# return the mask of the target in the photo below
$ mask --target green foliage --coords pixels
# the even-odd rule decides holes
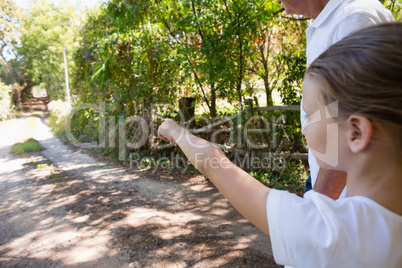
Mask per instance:
[[[85,140],[90,136],[90,141],[98,141],[99,135],[99,120],[100,116],[98,111],[92,108],[82,109],[77,111],[73,111],[71,117],[71,127],[73,136],[77,138],[80,141],[89,142]]]
[[[30,7],[28,13],[24,14],[22,21],[22,33],[21,42],[22,46],[17,49],[18,54],[21,56],[24,63],[24,76],[31,79],[33,84],[47,89],[49,96],[53,99],[57,99],[64,96],[65,86],[63,51],[66,48],[68,66],[70,70],[74,66],[71,59],[72,51],[74,51],[76,46],[75,41],[76,32],[80,24],[80,19],[78,15],[74,13],[75,9],[63,0],[59,9],[45,0],[37,0]]]
[[[73,56],[77,67],[74,76],[74,91],[84,103],[104,101],[110,104],[114,115],[132,115],[138,112],[139,106],[157,103],[177,104],[177,95],[196,97],[203,100],[209,109],[212,117],[217,115],[216,103],[219,98],[242,105],[243,98],[253,94],[251,83],[259,79],[265,79],[264,84],[269,100],[275,82],[282,80],[284,68],[278,66],[277,56],[287,52],[289,47],[298,45],[299,36],[304,36],[302,30],[305,25],[303,20],[300,21],[281,17],[282,7],[278,2],[261,0],[247,1],[240,0],[224,1],[177,1],[173,0],[153,1],[123,1],[113,0],[88,14],[87,22],[80,33],[80,46]],[[301,43],[301,48],[291,50],[291,52],[303,50],[305,45]]]
[[[216,102],[218,98],[222,98],[230,103],[234,102],[241,108],[244,97],[253,95],[252,84],[259,80],[263,80],[269,102],[272,105],[271,93],[274,88],[274,83],[283,78],[283,66],[278,65],[277,55],[288,52],[287,47],[301,44],[299,50],[303,50],[305,44],[292,41],[304,38],[304,20],[291,20],[282,16],[283,9],[277,1],[263,1],[257,0],[251,1],[234,0],[230,1],[203,1],[202,4],[196,1],[157,1],[157,19],[161,21],[165,32],[172,38],[171,42],[179,52],[183,68],[183,91],[185,96],[190,93],[203,99],[210,111],[212,117],[216,116]]]
[[[133,3],[116,1],[111,1],[90,13],[85,26],[80,33],[80,48],[74,53],[74,58],[77,68],[74,77],[74,85],[75,91],[82,101],[86,103],[95,103],[102,101],[107,103],[109,113],[114,115],[129,116],[135,114],[139,106],[144,102],[147,107],[154,103],[174,103],[176,98],[179,64],[174,60],[175,53],[164,38],[159,32],[158,25],[141,19],[145,17],[146,1]]]
[[[392,12],[395,19],[395,20],[400,21],[402,20],[402,0],[384,0],[386,1],[382,1],[385,7],[391,11]]]
[[[267,105],[273,105],[272,94],[274,89],[280,90],[281,86],[286,82],[297,90],[297,86],[300,75],[293,74],[291,69],[302,67],[305,65],[305,30],[307,26],[306,19],[302,18],[288,17],[281,13],[279,9],[271,6],[271,12],[261,13],[263,24],[254,35],[252,39],[253,41],[250,59],[251,63],[250,68],[250,72],[256,76],[256,79],[262,80],[266,94]],[[286,98],[291,90],[281,96]],[[294,66],[289,65],[291,62]]]
[[[53,165],[50,166],[46,163],[40,163],[42,164],[37,164],[37,169],[40,169],[53,168]]]
[[[13,0],[2,0],[0,3],[0,58],[5,62],[9,61],[10,59],[15,58],[15,46],[20,44],[20,40],[19,29],[20,11]]]
[[[290,162],[287,162],[282,169],[274,170],[269,170],[249,172],[251,173],[249,174],[270,188],[274,188],[280,190],[286,190],[293,193],[297,194],[301,197],[304,193],[305,189],[305,182],[307,178],[307,172],[305,164],[300,161],[294,161]]]
[[[301,132],[300,113],[299,111],[275,111],[266,113],[265,117],[274,124],[271,130],[272,131],[275,139],[274,147],[270,150],[275,150],[272,152],[293,153],[303,153],[307,152],[307,148],[304,137]]]
[[[52,132],[57,136],[62,136],[64,135],[66,131],[65,126],[65,118],[67,114],[68,111],[67,104],[61,100],[57,100],[55,101],[51,101],[47,106],[49,113],[48,120],[48,124]]]
[[[8,86],[4,84],[0,81],[0,121],[9,118],[11,115],[12,108],[11,103],[11,96],[10,98],[11,90],[11,86]]]
[[[258,0],[246,1],[242,0],[218,1],[171,0],[131,1],[112,0],[88,12],[85,22],[80,29],[77,39],[79,43],[73,55],[75,68],[72,77],[72,93],[77,96],[77,104],[85,104],[88,108],[76,110],[72,118],[71,125],[74,137],[80,140],[89,136],[92,141],[99,141],[99,123],[107,117],[112,117],[116,124],[118,120],[142,113],[143,108],[149,109],[152,104],[158,105],[165,104],[176,106],[180,97],[194,97],[209,110],[197,113],[207,117],[229,116],[241,109],[243,100],[254,95],[256,84],[262,81],[267,96],[268,104],[272,104],[272,90],[279,89],[286,104],[296,104],[300,102],[300,93],[301,81],[305,67],[305,44],[304,31],[307,20],[284,16],[281,4],[273,0]],[[299,117],[296,112],[284,113],[287,125],[297,126],[278,130],[275,137],[281,141],[275,149],[289,154],[299,149],[305,150],[298,125]],[[171,109],[161,109],[160,115],[178,119],[177,113]],[[100,149],[101,154],[110,155],[117,154],[116,148],[105,147]],[[102,114],[97,107],[101,103],[105,108],[106,114]],[[278,117],[283,114],[263,114],[269,117]],[[116,128],[113,132],[116,140],[119,135]],[[288,139],[296,139],[298,144],[290,143]],[[196,121],[197,126],[202,126],[203,122]]]
[[[49,112],[48,121],[48,125],[50,128],[53,134],[57,136],[63,136],[65,133],[65,122],[64,120],[60,120],[57,114],[53,112]]]
[[[114,0],[88,12],[86,21],[79,33],[79,45],[74,54],[74,63],[76,68],[73,74],[72,91],[77,96],[80,103],[96,105],[92,107],[78,110],[73,116],[71,123],[73,134],[78,140],[89,136],[93,142],[99,141],[99,124],[104,116],[113,117],[116,124],[119,119],[141,113],[144,108],[149,109],[151,104],[168,104],[177,105],[178,96],[191,96],[203,101],[210,113],[201,112],[205,117],[228,116],[238,111],[244,98],[254,95],[253,84],[258,80],[263,80],[268,100],[272,100],[271,91],[281,85],[285,88],[283,96],[295,103],[300,101],[298,93],[292,92],[292,86],[299,87],[304,67],[304,36],[305,20],[283,17],[282,8],[278,2],[257,0],[244,2],[240,0],[224,1],[177,1],[173,0],[153,1],[122,1]],[[289,145],[285,137],[295,137],[301,141],[301,133],[295,128],[278,132],[278,139],[284,140],[278,149],[284,152],[292,152],[298,146]],[[167,117],[178,119],[178,114],[170,109],[157,112]],[[116,148],[105,147],[100,149],[101,153],[108,155],[117,155]],[[96,106],[101,102],[105,107],[106,115],[100,114]],[[291,124],[299,121],[295,113],[290,113]],[[116,141],[119,135],[115,128],[114,133]],[[202,126],[203,122],[196,121],[197,127]],[[288,75],[297,69],[298,73]]]
[[[302,81],[306,66],[305,47],[306,43],[304,31],[307,26],[307,19],[285,15],[280,2],[272,0],[110,0],[98,8],[88,11],[84,22],[65,1],[57,8],[44,0],[38,0],[23,17],[21,27],[21,47],[17,50],[21,56],[20,60],[2,67],[1,76],[7,84],[16,82],[25,83],[27,89],[36,84],[48,89],[51,98],[56,99],[64,95],[64,80],[63,49],[68,46],[67,57],[72,80],[72,92],[75,97],[75,105],[86,104],[88,108],[78,110],[72,117],[72,134],[80,141],[84,139],[99,140],[99,122],[110,116],[116,121],[139,114],[152,105],[166,104],[176,106],[180,97],[192,97],[209,110],[196,113],[208,117],[229,116],[243,109],[243,99],[255,96],[255,88],[264,88],[268,106],[273,104],[272,93],[275,89],[280,92],[283,104],[293,105],[300,103]],[[305,152],[306,148],[300,129],[299,111],[260,113],[277,128],[270,133],[269,150],[284,153]],[[252,173],[270,186],[289,189],[300,194],[303,187],[304,163],[292,161],[281,171],[274,170]],[[14,34],[18,24],[14,23],[18,17],[9,0],[4,1],[10,6],[7,12],[13,16],[5,17],[2,12],[0,19],[14,25],[10,32],[2,32],[0,44],[11,43],[2,37],[8,34],[15,44],[20,36]],[[62,107],[61,103],[50,110],[49,122],[52,128],[61,134],[65,133]],[[385,0],[384,5],[391,10],[398,21],[402,19],[401,0]],[[161,114],[167,117],[178,119],[178,114],[172,109],[162,109]],[[0,99],[7,101],[9,89],[0,83]],[[106,147],[99,150],[106,155],[117,155],[117,149]],[[106,114],[99,113],[98,104],[104,105]],[[158,166],[157,162],[144,162],[147,166]],[[117,130],[112,130],[117,141],[118,135]],[[262,143],[266,137],[256,137]],[[148,150],[149,160],[154,152]],[[194,124],[202,125],[201,119]],[[10,106],[1,104],[1,108]],[[255,128],[261,123],[255,122]]]
[[[296,50],[294,54],[282,55],[278,55],[278,60],[282,62],[283,66],[286,66],[283,75],[284,75],[278,88],[281,96],[282,102],[285,105],[293,105],[300,104],[301,100],[302,91],[301,91],[303,80],[304,74],[306,70],[306,57],[304,51]]]
[[[11,147],[10,153],[21,155],[30,152],[35,152],[44,150],[44,149],[35,139],[31,138],[21,143],[17,143]]]

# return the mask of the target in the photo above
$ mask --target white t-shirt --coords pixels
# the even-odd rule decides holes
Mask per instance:
[[[306,31],[307,41],[307,64],[308,66],[321,54],[333,44],[339,41],[345,37],[356,31],[376,24],[394,21],[392,13],[388,10],[377,0],[330,0],[318,17],[312,22]],[[310,151],[309,154],[309,162],[312,185],[314,186],[319,170],[319,165]],[[306,114],[301,105],[301,123],[303,124],[307,118]]]
[[[374,268],[382,267],[393,268],[402,268],[402,217],[388,210],[372,200],[365,197],[359,196],[342,198],[335,201],[328,197],[312,190],[306,193],[304,199],[288,192],[276,190],[270,190],[267,201],[267,214],[274,257],[277,264],[288,265],[299,268],[305,267],[309,268],[316,267],[353,268],[357,267]]]

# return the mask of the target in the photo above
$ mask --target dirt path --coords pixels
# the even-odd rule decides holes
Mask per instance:
[[[214,188],[201,177],[178,179],[172,174],[153,175],[148,172],[128,170],[71,149],[51,135],[42,118],[32,116],[0,123],[0,267],[278,267],[273,261],[269,238],[240,216]],[[31,136],[35,138],[47,149],[42,152],[19,158],[8,153],[11,145]]]

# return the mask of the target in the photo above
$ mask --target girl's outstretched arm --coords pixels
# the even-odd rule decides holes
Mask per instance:
[[[166,119],[158,129],[158,134],[161,139],[170,142],[176,142],[181,149],[195,167],[208,178],[209,178],[218,189],[241,214],[265,233],[269,234],[266,209],[266,201],[270,189],[262,184],[240,168],[233,164],[224,154],[219,148],[207,141],[193,135],[172,120]]]

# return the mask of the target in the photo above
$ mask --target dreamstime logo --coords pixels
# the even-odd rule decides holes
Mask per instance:
[[[321,153],[315,150],[310,147],[309,149],[317,160],[329,165],[335,168],[339,163],[338,141],[339,135],[339,128],[337,120],[332,120],[338,116],[339,112],[338,101],[336,101],[326,106],[322,109],[321,109],[310,115],[308,119],[303,123],[302,128],[305,129],[313,124],[327,122],[326,127],[326,136],[325,153]]]

